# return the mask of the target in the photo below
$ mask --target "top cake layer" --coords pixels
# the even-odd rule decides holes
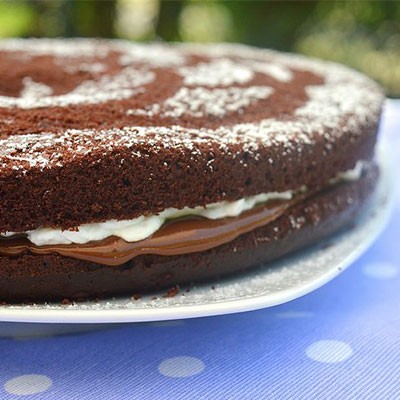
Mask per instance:
[[[172,208],[191,207],[263,193],[296,189],[304,185],[311,188],[322,185],[340,172],[353,168],[357,161],[371,159],[383,97],[380,88],[369,79],[342,66],[292,55],[234,45],[141,45],[118,41],[72,40],[1,40],[0,48],[0,231],[23,231],[43,226],[70,228],[84,223],[114,219],[127,219]]]

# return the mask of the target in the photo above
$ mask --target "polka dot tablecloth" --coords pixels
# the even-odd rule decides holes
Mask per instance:
[[[88,333],[48,337],[0,338],[0,399],[127,399],[224,399],[400,399],[400,185],[396,185],[397,195],[391,222],[381,237],[354,265],[337,278],[318,290],[295,301],[268,309],[233,315],[177,321],[142,324],[127,324]],[[400,171],[400,102],[387,102],[380,140],[390,144],[396,171]]]

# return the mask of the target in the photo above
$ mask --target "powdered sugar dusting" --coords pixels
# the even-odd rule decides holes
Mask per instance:
[[[257,87],[239,88],[232,87],[225,89],[219,89],[209,90],[202,88],[191,89],[183,88],[173,97],[167,100],[164,105],[166,110],[164,113],[166,116],[181,117],[184,113],[198,117],[209,115],[218,116],[223,116],[227,113],[240,110],[259,99],[263,99],[269,96],[274,90],[269,87]]]
[[[290,82],[293,78],[293,74],[288,66],[273,63],[257,62],[250,63],[253,70],[259,72],[269,75],[275,79],[282,82]]]
[[[106,154],[121,148],[132,149],[132,157],[142,157],[140,148],[145,142],[156,153],[165,148],[176,149],[189,149],[195,152],[206,151],[216,146],[226,153],[238,144],[256,160],[262,147],[280,146],[284,152],[300,151],[303,144],[311,145],[322,137],[329,147],[340,135],[355,134],[364,126],[375,123],[379,115],[383,97],[379,88],[371,81],[358,73],[334,64],[266,50],[259,50],[237,45],[139,45],[118,41],[70,40],[6,40],[0,42],[0,50],[18,52],[29,56],[53,54],[56,58],[57,63],[68,58],[86,57],[77,63],[89,70],[91,64],[87,57],[95,57],[92,63],[98,77],[81,83],[68,93],[55,96],[50,92],[52,88],[27,76],[23,81],[24,87],[19,97],[0,96],[0,107],[17,107],[23,109],[100,103],[131,98],[146,91],[148,84],[155,83],[161,68],[174,66],[175,73],[182,78],[182,83],[172,95],[162,101],[140,108],[127,108],[124,112],[133,118],[131,125],[121,129],[77,129],[52,132],[50,127],[46,133],[11,136],[0,141],[0,167],[6,173],[25,172],[31,168],[58,168],[75,158],[84,158],[93,153]],[[290,96],[290,84],[295,75],[295,70],[309,71],[324,78],[325,83],[307,87],[308,101],[296,109],[292,116],[283,118],[266,118],[253,123],[224,124],[224,116],[232,114],[245,115],[247,107],[269,98],[278,90],[272,86],[257,86],[250,83],[256,72],[270,76],[281,84],[287,84],[285,95]],[[179,126],[179,118],[195,117],[221,118],[220,126],[214,129]],[[164,126],[159,122],[153,126],[136,126],[134,116],[150,117],[155,116],[176,118],[176,125]],[[107,75],[103,64],[97,60],[111,51],[118,53],[117,59],[122,69],[114,75]],[[193,54],[209,60],[194,65],[187,62]],[[1,123],[9,124],[5,118]]]
[[[194,89],[182,88],[172,97],[165,101],[162,105],[156,104],[150,107],[146,110],[141,109],[135,110],[128,110],[129,114],[146,115],[152,116],[156,114],[160,114],[164,116],[177,118],[183,115],[190,115],[194,117],[203,117],[209,115],[222,117],[228,113],[243,110],[245,107],[258,100],[267,98],[274,90],[269,87],[253,87],[242,88],[232,87],[220,89],[208,89],[200,87]]]
[[[22,82],[23,84],[23,88],[20,95],[23,99],[31,99],[35,100],[41,98],[41,97],[50,96],[53,92],[52,88],[42,83],[39,83],[34,81],[29,77],[25,77]]]
[[[99,74],[104,72],[107,70],[107,66],[103,63],[97,62],[83,62],[72,64],[72,65],[65,61],[65,57],[61,58],[61,57],[56,60],[56,64],[61,68],[67,72],[73,74],[80,72],[89,72],[95,74]]]
[[[249,68],[241,64],[233,62],[228,59],[219,59],[206,63],[202,63],[192,67],[183,67],[179,69],[179,73],[184,77],[184,85],[210,86],[227,86],[239,83],[245,83],[251,80],[254,75],[253,71]]]
[[[26,40],[22,39],[9,39],[0,41],[0,51],[17,52],[21,52],[26,56],[33,56],[52,55],[60,57],[71,57],[75,58],[86,57],[104,57],[109,53],[110,49],[106,41],[74,39],[59,39],[55,40],[49,39],[30,39]]]
[[[165,67],[178,66],[184,64],[186,60],[185,55],[171,46],[159,44],[135,44],[115,41],[117,49],[122,51],[124,53],[120,58],[121,65],[129,65],[132,63],[138,63],[138,62],[152,65],[158,67]]]
[[[56,96],[51,96],[52,89],[46,85],[32,81],[29,77],[24,78],[25,87],[19,98],[0,96],[0,107],[18,107],[22,109],[26,109],[58,106],[63,107],[76,104],[94,104],[101,103],[112,100],[119,100],[131,97],[135,94],[144,90],[142,86],[147,84],[154,79],[154,73],[147,71],[142,71],[132,68],[125,68],[118,74],[111,76],[104,76],[97,81],[86,81],[67,94]]]

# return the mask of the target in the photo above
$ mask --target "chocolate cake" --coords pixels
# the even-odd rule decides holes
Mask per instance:
[[[194,45],[134,44],[122,41],[25,39],[0,40],[0,300],[10,302],[54,300],[74,300],[149,292],[183,284],[196,283],[244,271],[311,244],[351,224],[373,191],[379,172],[374,162],[374,148],[384,95],[380,88],[371,80],[343,66],[293,55],[235,45]]]

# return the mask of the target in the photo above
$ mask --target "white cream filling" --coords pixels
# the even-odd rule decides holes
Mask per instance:
[[[186,207],[179,210],[175,208],[169,208],[156,215],[142,216],[128,220],[111,220],[104,222],[84,224],[76,228],[76,230],[64,230],[44,227],[24,232],[26,234],[29,241],[38,246],[56,244],[72,244],[70,243],[83,244],[92,241],[98,241],[112,236],[116,236],[121,238],[128,242],[133,242],[142,240],[150,236],[154,233],[164,224],[166,220],[174,219],[186,216],[199,216],[211,219],[220,219],[228,217],[235,217],[259,204],[272,200],[290,200],[297,191],[293,190],[282,192],[278,192],[264,193],[248,197],[231,202],[224,201],[210,204],[204,207],[201,206],[193,208]],[[364,162],[359,161],[354,169],[349,170],[339,174],[337,177],[330,180],[330,185],[340,181],[353,181],[358,180],[361,176]],[[8,237],[18,234],[14,232],[6,232],[0,236]],[[303,191],[304,187],[300,189]]]
[[[341,181],[357,181],[361,177],[363,169],[367,162],[362,161],[358,161],[354,168],[343,172],[341,173],[336,177],[331,179],[329,182],[331,185],[337,183]]]

